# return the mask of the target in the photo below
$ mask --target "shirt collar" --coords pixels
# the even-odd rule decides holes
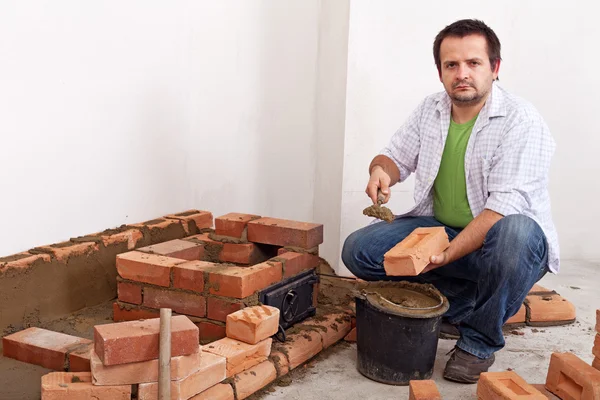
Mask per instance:
[[[489,119],[496,117],[506,116],[506,99],[503,90],[498,85],[495,80],[492,85],[491,93],[482,109],[479,113],[480,117]],[[441,111],[439,112],[450,114],[452,102],[446,91],[442,92],[435,110]]]

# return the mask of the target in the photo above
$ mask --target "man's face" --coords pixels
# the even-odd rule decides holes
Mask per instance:
[[[446,37],[442,42],[440,48],[440,58],[441,64],[440,79],[454,104],[458,106],[468,106],[475,105],[485,100],[491,89],[493,81],[497,78],[500,62],[496,62],[496,67],[492,71],[487,50],[487,45],[485,36],[475,34],[462,37]]]

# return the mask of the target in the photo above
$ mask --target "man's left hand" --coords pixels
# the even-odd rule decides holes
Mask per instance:
[[[425,267],[421,273],[425,273],[427,272],[443,266],[449,263],[450,259],[449,254],[445,251],[437,255],[431,256],[430,259],[430,264]]]

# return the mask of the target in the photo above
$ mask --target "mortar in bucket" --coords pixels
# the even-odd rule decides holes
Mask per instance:
[[[371,379],[382,383],[396,385],[408,385],[410,380],[429,379],[432,375],[436,354],[442,315],[449,309],[449,302],[433,285],[403,282],[380,282],[370,283],[360,291],[355,291],[357,342],[357,368],[360,373]]]

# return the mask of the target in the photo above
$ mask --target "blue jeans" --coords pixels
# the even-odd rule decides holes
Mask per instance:
[[[529,291],[547,272],[547,240],[540,226],[531,218],[521,215],[509,215],[496,222],[488,232],[481,248],[447,265],[415,277],[394,277],[386,275],[383,265],[384,254],[407,236],[417,227],[445,226],[433,217],[400,217],[391,223],[381,222],[369,225],[351,234],[345,241],[342,253],[342,260],[349,270],[357,277],[367,281],[384,280],[402,280],[432,284],[449,299],[450,308],[444,316],[449,322],[458,326],[461,336],[457,343],[459,348],[480,358],[487,358],[505,346],[502,328],[505,322],[518,311]],[[460,229],[445,227],[450,241],[459,234]]]

